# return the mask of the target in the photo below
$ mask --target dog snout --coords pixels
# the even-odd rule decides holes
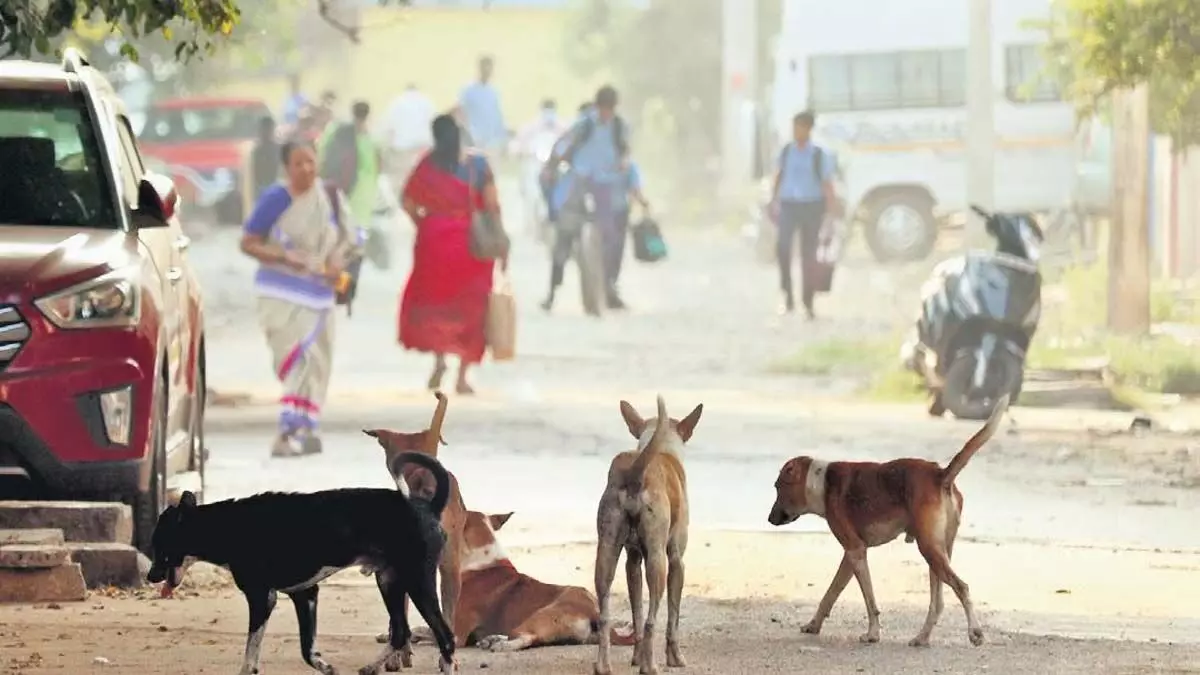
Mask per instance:
[[[789,520],[788,516],[783,509],[776,505],[771,510],[768,517],[768,522],[774,526],[779,526],[788,522]]]

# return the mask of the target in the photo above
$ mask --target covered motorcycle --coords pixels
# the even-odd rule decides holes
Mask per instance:
[[[1043,235],[1032,215],[1020,213],[989,213],[976,206],[971,208],[986,219],[988,232],[997,242],[996,252],[977,251],[945,261],[936,268],[922,290],[921,309],[911,337],[901,350],[907,366],[923,378],[932,395],[929,413],[940,416],[947,410],[960,419],[986,420],[998,400],[1007,393],[1015,403],[1022,387],[1027,351],[1039,323],[1041,308],[1041,275],[1037,264]]]

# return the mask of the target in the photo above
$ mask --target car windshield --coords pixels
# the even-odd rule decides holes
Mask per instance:
[[[116,228],[118,224],[108,183],[105,177],[99,143],[82,95],[73,92],[26,89],[0,89],[0,176],[0,223],[8,225],[35,225]]]
[[[166,143],[196,140],[244,140],[257,138],[259,119],[269,113],[265,107],[241,105],[234,106],[179,108],[150,108],[141,131],[141,139],[149,142]]]

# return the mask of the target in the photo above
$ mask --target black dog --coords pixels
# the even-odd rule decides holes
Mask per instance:
[[[197,559],[228,568],[249,605],[249,632],[241,675],[258,674],[259,656],[267,622],[280,591],[290,596],[297,614],[302,658],[309,666],[327,675],[337,672],[314,649],[319,582],[344,568],[360,565],[372,568],[389,614],[390,641],[376,661],[360,669],[360,675],[374,675],[383,667],[393,670],[410,641],[411,633],[404,610],[408,596],[433,632],[441,653],[440,672],[455,672],[454,637],[440,609],[434,578],[446,537],[438,521],[449,496],[449,478],[438,460],[419,453],[405,453],[403,459],[423,466],[433,472],[438,485],[427,505],[413,503],[399,491],[388,489],[339,489],[308,494],[270,493],[198,506],[194,494],[185,491],[179,504],[161,513],[152,540],[155,557],[147,578],[150,583],[165,582],[164,594],[180,584],[185,567]]]

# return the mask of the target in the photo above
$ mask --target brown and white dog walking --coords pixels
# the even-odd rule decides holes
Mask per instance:
[[[446,444],[441,434],[448,403],[447,397],[440,392],[434,392],[438,403],[427,430],[409,433],[381,429],[364,430],[365,434],[376,439],[385,452],[385,461],[390,474],[401,492],[419,496],[431,494],[436,487],[436,481],[432,473],[420,466],[412,463],[400,463],[396,461],[403,453],[415,451],[438,459],[439,446]],[[463,534],[466,518],[466,510],[457,479],[453,472],[447,470],[450,486],[449,500],[441,516],[441,523],[446,535],[446,544],[439,563],[441,607],[448,624],[454,627],[456,607],[461,587],[460,571],[462,554]],[[458,647],[465,646],[465,637],[455,634]],[[388,641],[387,633],[377,636],[377,641],[384,643]],[[405,653],[405,665],[411,665],[410,651]]]
[[[905,532],[907,543],[915,540],[929,567],[930,602],[925,623],[909,645],[926,647],[943,609],[942,583],[951,586],[966,612],[968,640],[978,646],[985,639],[965,582],[955,573],[950,564],[955,539],[961,520],[963,497],[953,482],[975,453],[993,436],[1009,404],[1007,395],[999,401],[987,423],[971,437],[945,468],[924,459],[906,458],[885,462],[826,462],[802,455],[785,462],[775,483],[777,497],[767,520],[776,527],[793,522],[805,513],[822,516],[845,552],[841,564],[810,622],[801,630],[816,635],[852,576],[856,578],[864,597],[869,622],[867,632],[860,639],[871,644],[880,640],[879,615],[867,562],[867,548],[886,544]]]
[[[462,584],[453,632],[469,645],[496,652],[508,652],[549,645],[598,644],[600,620],[596,597],[584,587],[548,584],[519,572],[498,540],[496,533],[514,514],[488,515],[468,510],[464,530]],[[615,645],[634,645],[632,631],[625,633],[613,629],[609,637]],[[432,633],[418,630],[415,640],[432,640]]]
[[[646,421],[628,402],[621,401],[620,410],[629,430],[638,441],[637,450],[618,454],[610,465],[607,485],[599,503],[597,519],[598,544],[595,565],[595,584],[600,616],[598,656],[594,668],[595,675],[610,675],[611,620],[610,593],[622,547],[626,553],[626,573],[633,620],[635,645],[632,664],[640,667],[640,674],[649,675],[659,673],[654,654],[655,625],[664,591],[668,597],[668,615],[666,631],[667,667],[685,667],[685,662],[679,647],[678,624],[684,577],[683,557],[687,546],[689,517],[686,478],[680,455],[701,417],[703,406],[699,404],[683,421],[668,418],[664,398],[657,398],[657,417]],[[649,593],[648,611],[643,617],[642,594],[642,561]]]

